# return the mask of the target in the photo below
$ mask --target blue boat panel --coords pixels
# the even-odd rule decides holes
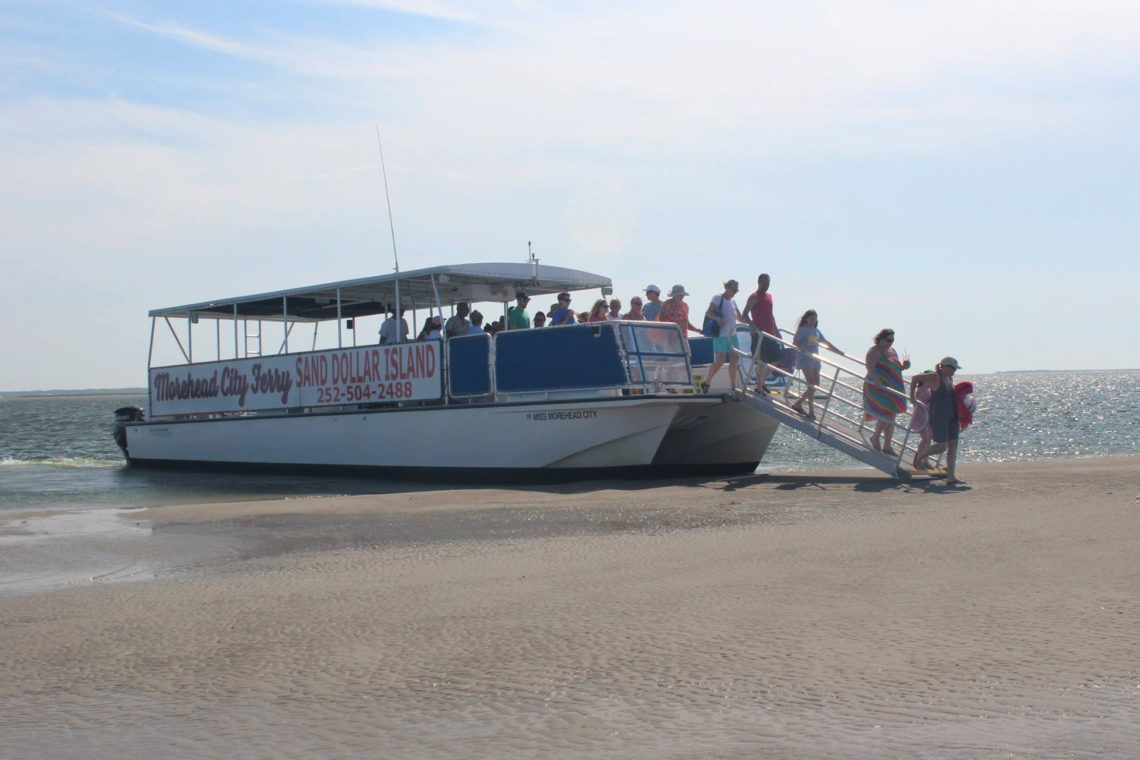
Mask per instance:
[[[452,396],[476,396],[491,393],[489,351],[490,353],[490,337],[485,334],[479,335],[474,334],[448,339],[449,371],[449,391]]]
[[[694,366],[707,365],[712,363],[714,356],[712,344],[712,339],[707,337],[700,337],[696,338],[688,338],[691,352],[691,364]]]
[[[620,356],[615,332],[612,326],[604,323],[567,327],[559,327],[503,332],[496,335],[495,358],[496,386],[501,393],[601,387],[625,385],[628,381]]]

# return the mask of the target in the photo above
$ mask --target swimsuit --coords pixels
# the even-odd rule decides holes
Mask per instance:
[[[940,377],[939,385],[931,394],[929,414],[933,441],[939,443],[958,439],[960,430],[957,414],[955,394],[953,385]]]

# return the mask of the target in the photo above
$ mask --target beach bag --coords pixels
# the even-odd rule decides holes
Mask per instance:
[[[796,365],[799,352],[795,348],[789,347],[784,347],[781,358],[777,363],[777,366],[789,374],[795,374]]]
[[[720,325],[712,316],[706,316],[701,331],[702,335],[709,337],[719,337]],[[712,312],[715,316],[719,317],[723,316],[723,296],[720,296],[720,300],[721,308]]]

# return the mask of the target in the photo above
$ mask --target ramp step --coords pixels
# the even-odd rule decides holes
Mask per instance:
[[[857,430],[828,424],[825,417],[823,422],[803,417],[781,401],[782,397],[765,396],[748,389],[743,391],[742,400],[756,410],[778,421],[787,427],[809,436],[861,462],[892,476],[909,479],[910,471],[900,467],[897,457],[890,457],[872,448],[862,439]]]

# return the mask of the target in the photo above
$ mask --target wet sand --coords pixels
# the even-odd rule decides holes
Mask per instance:
[[[124,531],[84,531],[53,537],[36,521],[6,526],[0,568],[37,575],[62,555],[134,568],[111,576],[136,582],[91,582],[91,574],[52,589],[0,588],[0,757],[374,758],[1135,758],[1140,737],[1140,457],[965,467],[966,491],[924,483],[899,486],[870,471],[755,476],[727,481],[622,484],[602,482],[548,488],[418,490],[412,493],[168,507],[118,516]]]

